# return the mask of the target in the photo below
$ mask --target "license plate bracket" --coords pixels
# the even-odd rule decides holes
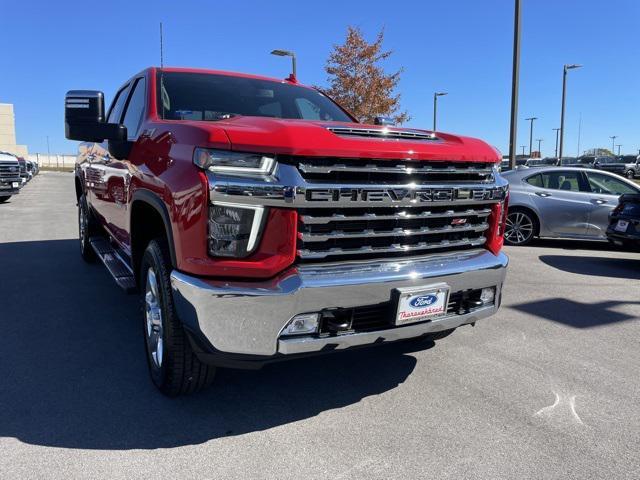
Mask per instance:
[[[430,320],[445,316],[449,299],[450,287],[445,283],[434,284],[421,286],[395,289],[392,296],[396,299],[396,311],[394,321],[394,325],[399,326]]]

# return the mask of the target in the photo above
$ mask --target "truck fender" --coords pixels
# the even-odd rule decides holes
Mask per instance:
[[[136,189],[133,193],[131,203],[132,207],[137,200],[143,202],[155,209],[162,219],[164,226],[167,241],[172,265],[175,268],[177,268],[177,262],[173,234],[169,212],[165,203],[156,193],[146,189]]]

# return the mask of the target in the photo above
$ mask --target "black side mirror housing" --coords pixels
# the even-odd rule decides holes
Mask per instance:
[[[105,121],[104,95],[101,91],[79,90],[68,91],[65,97],[65,135],[66,139],[91,142],[101,142],[105,140],[127,141],[127,130],[125,126],[120,124],[110,124]]]

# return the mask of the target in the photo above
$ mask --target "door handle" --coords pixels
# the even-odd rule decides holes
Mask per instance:
[[[535,194],[539,196],[545,198],[545,197],[549,197],[552,195],[546,192],[535,192]]]
[[[606,204],[607,202],[606,200],[600,199],[597,199],[593,200],[593,202],[599,205]]]

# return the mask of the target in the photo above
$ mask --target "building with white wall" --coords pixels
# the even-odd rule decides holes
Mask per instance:
[[[27,157],[28,153],[27,145],[19,145],[16,143],[15,120],[13,105],[5,103],[0,103],[0,151],[6,151],[22,157]]]

